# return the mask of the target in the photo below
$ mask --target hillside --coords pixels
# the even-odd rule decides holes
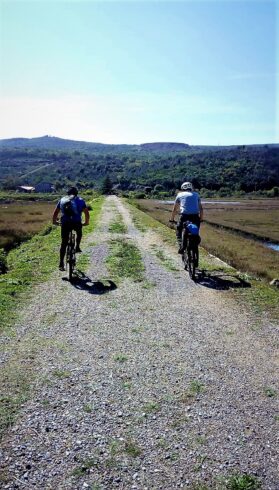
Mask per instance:
[[[141,145],[109,145],[68,140],[49,136],[43,138],[0,140],[1,161],[0,166],[0,186],[6,188],[12,188],[20,184],[34,185],[42,181],[53,182],[58,188],[75,182],[82,187],[95,187],[108,174],[114,184],[119,184],[122,189],[131,189],[141,186],[153,186],[160,184],[162,189],[168,191],[175,190],[182,180],[195,179],[197,187],[212,190],[227,189],[247,192],[271,189],[279,184],[279,145],[255,145],[222,147],[192,146],[182,143],[161,142],[157,143],[145,143]]]

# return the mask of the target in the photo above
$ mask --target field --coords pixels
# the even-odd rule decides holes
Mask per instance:
[[[0,203],[0,248],[3,248],[8,251],[16,245],[29,238],[43,229],[47,224],[51,222],[52,213],[55,206],[55,202],[22,202]]]
[[[279,277],[279,256],[277,252],[266,247],[259,239],[262,239],[279,243],[279,225],[278,221],[279,209],[279,200],[253,201],[242,201],[226,203],[209,201],[204,204],[204,222],[201,228],[202,246],[211,253],[244,272],[270,280]],[[172,205],[158,201],[146,200],[137,200],[136,203],[138,207],[163,223],[168,225]]]
[[[224,204],[220,203],[216,204],[204,203],[205,213],[204,217],[206,222],[220,225],[247,233],[259,238],[279,243],[279,200],[267,200],[257,201],[239,201],[238,204]]]

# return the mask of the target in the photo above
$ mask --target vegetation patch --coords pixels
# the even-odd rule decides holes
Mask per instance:
[[[129,455],[130,457],[135,458],[141,455],[142,452],[140,448],[135,442],[131,440],[126,440],[128,441],[125,441],[124,449],[125,453]]]
[[[179,270],[173,262],[171,258],[167,256],[161,248],[155,245],[155,246],[152,247],[156,256],[160,261],[165,268],[170,271],[175,271],[177,272]]]
[[[123,234],[127,233],[127,226],[126,226],[120,213],[117,213],[114,220],[109,226],[109,231],[112,233],[116,233]]]
[[[116,239],[111,241],[109,247],[109,254],[106,260],[107,266],[110,272],[116,279],[127,278],[131,279],[135,282],[139,282],[143,281],[144,277],[144,267],[139,249],[134,244],[122,239]]]
[[[87,459],[83,461],[82,461],[79,466],[74,469],[71,474],[73,476],[78,478],[83,476],[86,474],[88,474],[90,469],[98,466],[97,461],[94,459]]]
[[[160,409],[159,404],[153,401],[149,401],[151,402],[148,402],[143,406],[143,410],[145,413],[149,413],[156,412]]]
[[[128,356],[124,354],[118,354],[114,356],[114,360],[120,363],[123,363],[127,361],[128,360]]]
[[[256,490],[260,488],[261,488],[261,484],[259,480],[254,475],[244,474],[236,474],[231,476],[226,480],[225,487],[226,490]]]

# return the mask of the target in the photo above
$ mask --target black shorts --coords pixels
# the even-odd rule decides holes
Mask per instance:
[[[77,234],[77,237],[80,238],[82,237],[82,223],[65,223],[61,225],[61,238],[63,242],[67,242],[68,240],[70,231],[74,230]]]

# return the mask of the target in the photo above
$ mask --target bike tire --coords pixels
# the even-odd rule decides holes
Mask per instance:
[[[68,278],[70,282],[72,281],[73,277],[74,268],[75,264],[75,235],[71,232],[69,240],[68,249]]]
[[[194,254],[195,267],[198,268],[199,266],[199,252],[198,245],[195,249]]]
[[[189,247],[187,251],[188,257],[188,269],[189,275],[192,280],[195,280],[196,274],[195,256],[194,249],[191,247]]]

